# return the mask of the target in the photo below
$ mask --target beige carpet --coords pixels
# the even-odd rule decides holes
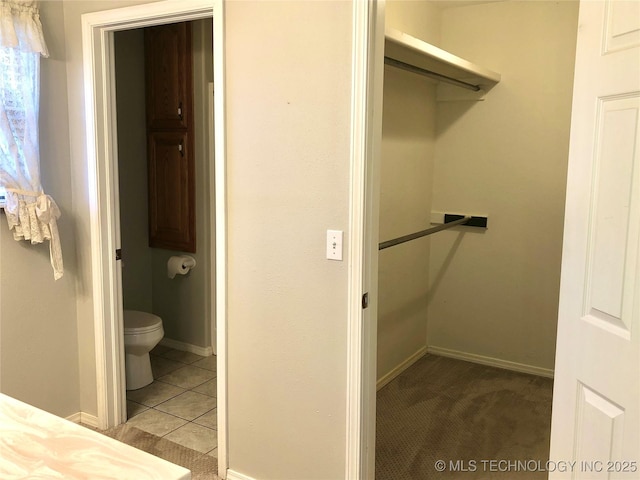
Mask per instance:
[[[537,466],[546,467],[549,451],[552,385],[551,379],[513,372],[428,354],[377,393],[376,478],[380,480],[481,479],[547,479],[547,472]],[[444,472],[438,472],[435,465],[438,460],[444,461]],[[529,463],[517,465],[503,462],[518,460]]]
[[[178,465],[182,466],[192,471],[192,480],[219,480],[219,478],[215,473],[217,470],[217,460],[213,457],[196,451],[128,425],[123,424],[108,430],[99,432],[105,435]]]

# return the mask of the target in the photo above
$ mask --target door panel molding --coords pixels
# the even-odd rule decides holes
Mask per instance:
[[[640,47],[640,43],[631,38],[640,30],[639,2],[583,0],[580,4],[572,112],[557,340],[556,369],[553,398],[550,460],[555,461],[576,461],[575,468],[568,472],[550,471],[550,480],[593,478],[636,479],[640,470],[640,285]],[[608,465],[609,460],[622,463]]]

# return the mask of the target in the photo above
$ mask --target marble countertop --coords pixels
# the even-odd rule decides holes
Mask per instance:
[[[156,479],[169,480],[191,480],[191,474],[189,470],[51,414],[0,393],[0,476],[3,480],[18,479],[83,479],[152,480]]]

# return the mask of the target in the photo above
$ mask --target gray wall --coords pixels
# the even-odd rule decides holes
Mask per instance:
[[[148,246],[148,196],[146,132],[145,94],[144,29],[116,31],[115,39],[117,119],[121,241],[123,253],[122,274],[123,308],[153,312],[152,281],[152,250]]]
[[[55,199],[63,215],[58,223],[64,259],[65,273],[62,279],[54,281],[49,259],[48,244],[36,245],[15,241],[9,231],[4,214],[0,215],[0,386],[2,392],[63,417],[80,411],[78,365],[78,343],[76,321],[75,291],[77,278],[77,265],[75,237],[78,227],[72,208],[71,175],[67,102],[67,81],[65,65],[69,58],[66,50],[62,4],[58,2],[43,2],[41,6],[41,18],[51,57],[41,59],[40,142],[42,183],[45,191]]]
[[[144,34],[142,29],[118,32],[116,38],[119,163],[122,247],[124,256],[123,281],[123,308],[153,312],[162,318],[166,338],[202,347],[210,346],[211,305],[214,301],[210,286],[211,244],[209,171],[208,142],[208,84],[212,79],[212,20],[193,21],[193,55],[196,191],[196,232],[197,254],[187,253],[196,259],[198,266],[185,276],[167,277],[166,261],[172,256],[185,253],[148,247],[148,216],[144,67]]]

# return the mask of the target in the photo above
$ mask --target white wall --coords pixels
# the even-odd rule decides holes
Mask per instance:
[[[380,240],[383,241],[429,228],[431,206],[434,151],[436,136],[435,126],[436,108],[435,100],[436,86],[434,82],[424,77],[385,65],[383,101],[383,117],[380,204]],[[379,253],[379,282],[377,379],[384,381],[392,378],[397,368],[414,355],[426,349],[428,276],[430,238],[424,238],[386,249]],[[435,44],[440,40],[440,10],[428,2],[391,1],[386,4],[386,26],[408,33]]]
[[[276,2],[252,1],[226,3],[228,246],[228,366],[229,468],[256,479],[344,479],[347,369],[346,360],[348,258],[341,262],[325,260],[326,228],[346,230],[349,219],[350,107],[352,2],[336,1],[310,2]],[[345,254],[349,238],[345,238]]]
[[[45,191],[55,199],[63,214],[58,223],[64,259],[65,273],[62,279],[54,281],[49,259],[49,244],[31,245],[26,242],[16,242],[9,231],[4,214],[0,215],[0,289],[1,293],[0,314],[1,343],[0,348],[0,380],[2,392],[61,416],[67,416],[79,412],[78,344],[76,326],[75,287],[78,267],[75,256],[75,234],[79,226],[72,210],[71,173],[67,119],[67,89],[65,67],[69,55],[65,48],[62,4],[58,2],[43,2],[40,7],[45,39],[49,47],[50,57],[41,59],[40,145],[42,182]]]
[[[432,239],[428,345],[553,370],[571,101],[578,3],[569,1],[516,1],[491,3],[443,10],[442,48],[501,73],[502,81],[488,93],[484,102],[439,102],[433,201],[433,210],[482,214],[489,214],[489,229],[483,233],[459,230],[441,232]]]

